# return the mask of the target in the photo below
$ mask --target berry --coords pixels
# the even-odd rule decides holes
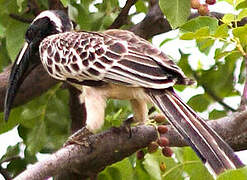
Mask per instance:
[[[207,4],[204,4],[200,5],[200,7],[198,9],[199,14],[203,16],[206,15],[210,14],[209,13],[208,5]]]
[[[156,114],[154,118],[155,122],[160,123],[161,123],[165,121],[165,119],[164,115],[158,114],[157,115]]]
[[[171,157],[173,153],[172,149],[169,147],[166,147],[162,148],[162,154],[167,157]]]
[[[137,151],[136,155],[138,160],[142,160],[144,157],[145,153],[141,150]]]
[[[210,5],[214,5],[216,2],[216,0],[206,0],[206,3]]]
[[[159,126],[158,127],[158,132],[161,134],[163,134],[167,132],[168,130],[168,129],[165,125],[161,125]]]
[[[164,162],[161,162],[160,165],[160,170],[164,172],[166,170],[166,166]]]
[[[157,151],[157,150],[159,146],[157,143],[158,142],[152,142],[148,145],[147,149],[149,153],[153,153],[153,152]]]
[[[199,0],[191,0],[191,8],[196,9],[198,9],[200,6],[201,5]]]
[[[165,137],[160,137],[159,141],[158,139],[158,144],[162,147],[168,146],[169,144],[169,140]]]

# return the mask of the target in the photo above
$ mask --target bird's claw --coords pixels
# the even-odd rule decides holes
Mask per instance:
[[[133,121],[133,117],[131,117],[127,119],[123,122],[123,127],[124,127],[127,133],[129,133],[129,138],[133,137],[132,136],[131,124]]]
[[[90,145],[90,141],[89,136],[92,135],[93,135],[93,133],[89,131],[86,127],[83,127],[83,128],[79,130],[70,136],[66,142],[65,141],[64,147],[65,147],[72,144],[83,145],[81,146],[89,147]]]

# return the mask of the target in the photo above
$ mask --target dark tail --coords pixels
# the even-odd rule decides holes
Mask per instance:
[[[147,91],[153,103],[162,111],[169,121],[182,136],[189,145],[190,145],[213,175],[217,175],[229,169],[235,169],[243,166],[244,165],[236,155],[229,145],[225,143],[213,129],[207,125],[207,123],[202,119],[187,105],[178,97],[172,88],[164,90],[160,90],[148,89]]]

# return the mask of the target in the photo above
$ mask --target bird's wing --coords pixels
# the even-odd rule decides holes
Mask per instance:
[[[68,32],[50,36],[42,41],[40,52],[42,58],[42,62],[51,76],[57,79],[64,80],[72,79],[78,81],[92,80],[95,81],[103,81],[112,83],[123,84],[127,86],[152,88],[157,89],[161,89],[173,86],[175,83],[184,84],[189,84],[190,82],[176,64],[150,43],[128,31],[120,30],[109,30],[102,33],[88,32]]]
[[[131,32],[126,30],[120,30],[115,29],[109,30],[103,32],[107,37],[119,40],[119,43],[114,43],[110,46],[109,50],[115,53],[119,53],[118,49],[122,49],[122,59],[119,60],[114,68],[118,70],[118,72],[124,75],[134,76],[140,84],[139,85],[150,88],[154,88],[156,89],[170,87],[175,83],[182,84],[191,84],[192,82],[190,79],[186,78],[184,74],[178,66],[168,57],[164,53],[154,46],[149,42],[143,39]]]

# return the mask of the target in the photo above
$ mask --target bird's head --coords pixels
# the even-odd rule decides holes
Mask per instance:
[[[68,31],[72,31],[73,27],[72,23],[68,17],[63,11],[55,10],[46,10],[48,11],[44,11],[37,16],[30,25],[26,32],[25,37],[27,43],[33,47],[35,46],[39,46],[40,42],[46,37],[53,34],[56,34]]]
[[[39,61],[38,49],[40,44],[43,39],[50,35],[73,30],[73,25],[69,18],[63,11],[53,10],[48,10],[40,13],[33,21],[28,28],[25,35],[25,39],[26,41],[23,47],[17,56],[10,73],[8,85],[5,98],[4,111],[4,118],[7,122],[9,115],[10,111],[13,101],[20,86],[23,81]]]

